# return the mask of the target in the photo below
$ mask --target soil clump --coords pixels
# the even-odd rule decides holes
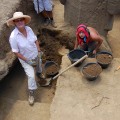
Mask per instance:
[[[47,67],[45,71],[46,71],[46,74],[47,76],[51,75],[55,75],[58,71],[58,69],[56,65],[54,64],[52,65],[48,67]]]
[[[98,54],[97,57],[96,57],[98,62],[103,64],[107,64],[111,63],[112,59],[113,59],[111,55],[107,54]]]
[[[91,76],[98,76],[102,71],[101,67],[99,66],[101,65],[94,63],[96,64],[90,64],[84,67],[83,69],[83,73],[87,74]]]

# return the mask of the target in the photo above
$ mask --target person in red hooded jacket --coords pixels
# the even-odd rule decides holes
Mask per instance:
[[[103,41],[103,38],[94,28],[85,26],[84,24],[80,24],[77,28],[76,33],[76,39],[74,49],[80,48],[81,49],[85,51],[88,51],[94,53],[92,54],[96,54],[97,51],[101,45]]]

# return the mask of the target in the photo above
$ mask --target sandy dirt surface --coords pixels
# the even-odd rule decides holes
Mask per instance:
[[[9,105],[12,108],[11,106],[14,106],[14,103],[18,101],[18,100],[23,101],[27,101],[28,97],[27,96],[27,78],[20,64],[18,63],[14,69],[8,75],[0,85],[0,98],[5,98],[14,100],[14,102],[6,106],[3,107],[4,111],[6,108],[9,109]],[[72,40],[69,44],[68,45],[66,40],[71,40],[68,36],[75,33],[73,32],[67,36],[65,34],[64,37],[59,35],[55,37],[54,36],[51,37],[51,33],[54,33],[53,36],[55,34],[55,31],[53,29],[53,32],[46,32],[50,34],[45,34],[45,39],[49,41],[50,42],[45,43],[41,46],[46,56],[47,61],[48,60],[52,60],[56,61],[60,66],[61,63],[62,55],[66,55],[69,51],[68,49],[64,49],[63,47],[59,49],[60,46],[67,46],[67,48],[72,49]],[[52,101],[55,94],[56,86],[56,82],[57,81],[53,82],[53,86],[47,88],[39,87],[36,93],[36,101],[39,103],[47,103],[51,104]],[[118,27],[120,23],[119,20],[120,20],[119,17],[116,17],[113,29],[113,31],[109,32],[109,43],[113,51],[113,53],[115,57],[119,57],[120,56],[118,51],[119,49],[120,48],[118,42],[119,44],[118,38],[119,40],[119,34],[115,34],[120,32],[120,30]],[[54,14],[55,20],[58,26],[57,30],[65,30],[65,32],[69,30],[71,30],[71,28],[69,28],[69,24],[67,28],[66,26],[68,24],[63,23],[64,19],[64,17],[63,12],[64,14],[63,8],[65,8],[61,5],[60,5],[59,1],[55,0],[54,0],[55,6],[54,10]],[[32,20],[31,22],[35,24],[30,24],[36,34],[40,35],[40,32],[38,32],[38,29],[41,28],[41,23],[42,21],[35,12],[33,8],[33,4],[31,3],[29,3],[31,7],[32,8],[28,8],[28,14],[32,16]],[[55,49],[57,49],[61,55],[59,54],[58,53],[54,54],[50,54],[49,55],[50,51],[55,51]],[[68,72],[67,75],[71,80],[70,75],[74,76],[72,72]],[[75,76],[79,78],[80,73],[76,72],[75,71]],[[5,116],[3,118],[9,114],[5,112],[3,116]],[[46,49],[50,48],[49,52],[45,52]],[[62,99],[62,95],[61,97],[61,101],[64,100],[66,101],[66,98]],[[69,64],[67,64],[66,63],[64,67],[63,65],[63,69],[68,66],[65,66]],[[87,83],[88,87],[87,91],[89,91],[89,83]],[[62,85],[63,83],[65,88],[66,87],[66,83],[63,82]],[[75,84],[76,79],[74,79],[73,82]],[[105,79],[109,79],[108,75]],[[72,96],[74,99],[74,92],[73,90],[73,96]],[[66,97],[70,95],[72,94],[67,94]],[[15,1],[13,0],[11,0],[11,3]],[[53,44],[51,41],[52,39],[54,42]],[[68,84],[72,87],[72,86],[69,82]],[[75,106],[77,105],[73,104],[71,105]],[[4,103],[2,102],[0,104],[1,105]],[[65,108],[64,110],[68,109],[69,108]],[[101,88],[99,89],[102,89],[102,86],[100,86]],[[77,98],[81,97],[79,96],[79,94]],[[63,60],[63,61],[67,63],[67,62]],[[61,85],[59,87],[63,88],[61,86]],[[58,44],[58,45],[55,44],[59,43]],[[56,56],[56,57],[53,56],[57,55]],[[95,84],[91,85],[94,86],[94,85]],[[98,93],[94,94],[97,95],[97,94]],[[94,83],[97,84],[99,83]],[[79,105],[81,108],[80,104]],[[19,117],[18,120],[20,119]],[[113,41],[114,38],[114,42]]]

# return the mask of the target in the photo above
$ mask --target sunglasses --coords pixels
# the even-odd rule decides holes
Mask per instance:
[[[25,20],[25,18],[22,18],[18,19],[12,21],[14,22],[21,22]]]

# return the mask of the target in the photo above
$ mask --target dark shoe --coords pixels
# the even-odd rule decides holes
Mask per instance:
[[[55,24],[54,20],[50,20],[50,25],[55,28],[57,28],[56,24]]]
[[[30,90],[29,92],[29,96],[28,101],[29,101],[29,105],[33,105],[34,103],[34,91]]]
[[[45,19],[44,24],[44,26],[48,26],[50,22],[50,20],[49,19]]]

